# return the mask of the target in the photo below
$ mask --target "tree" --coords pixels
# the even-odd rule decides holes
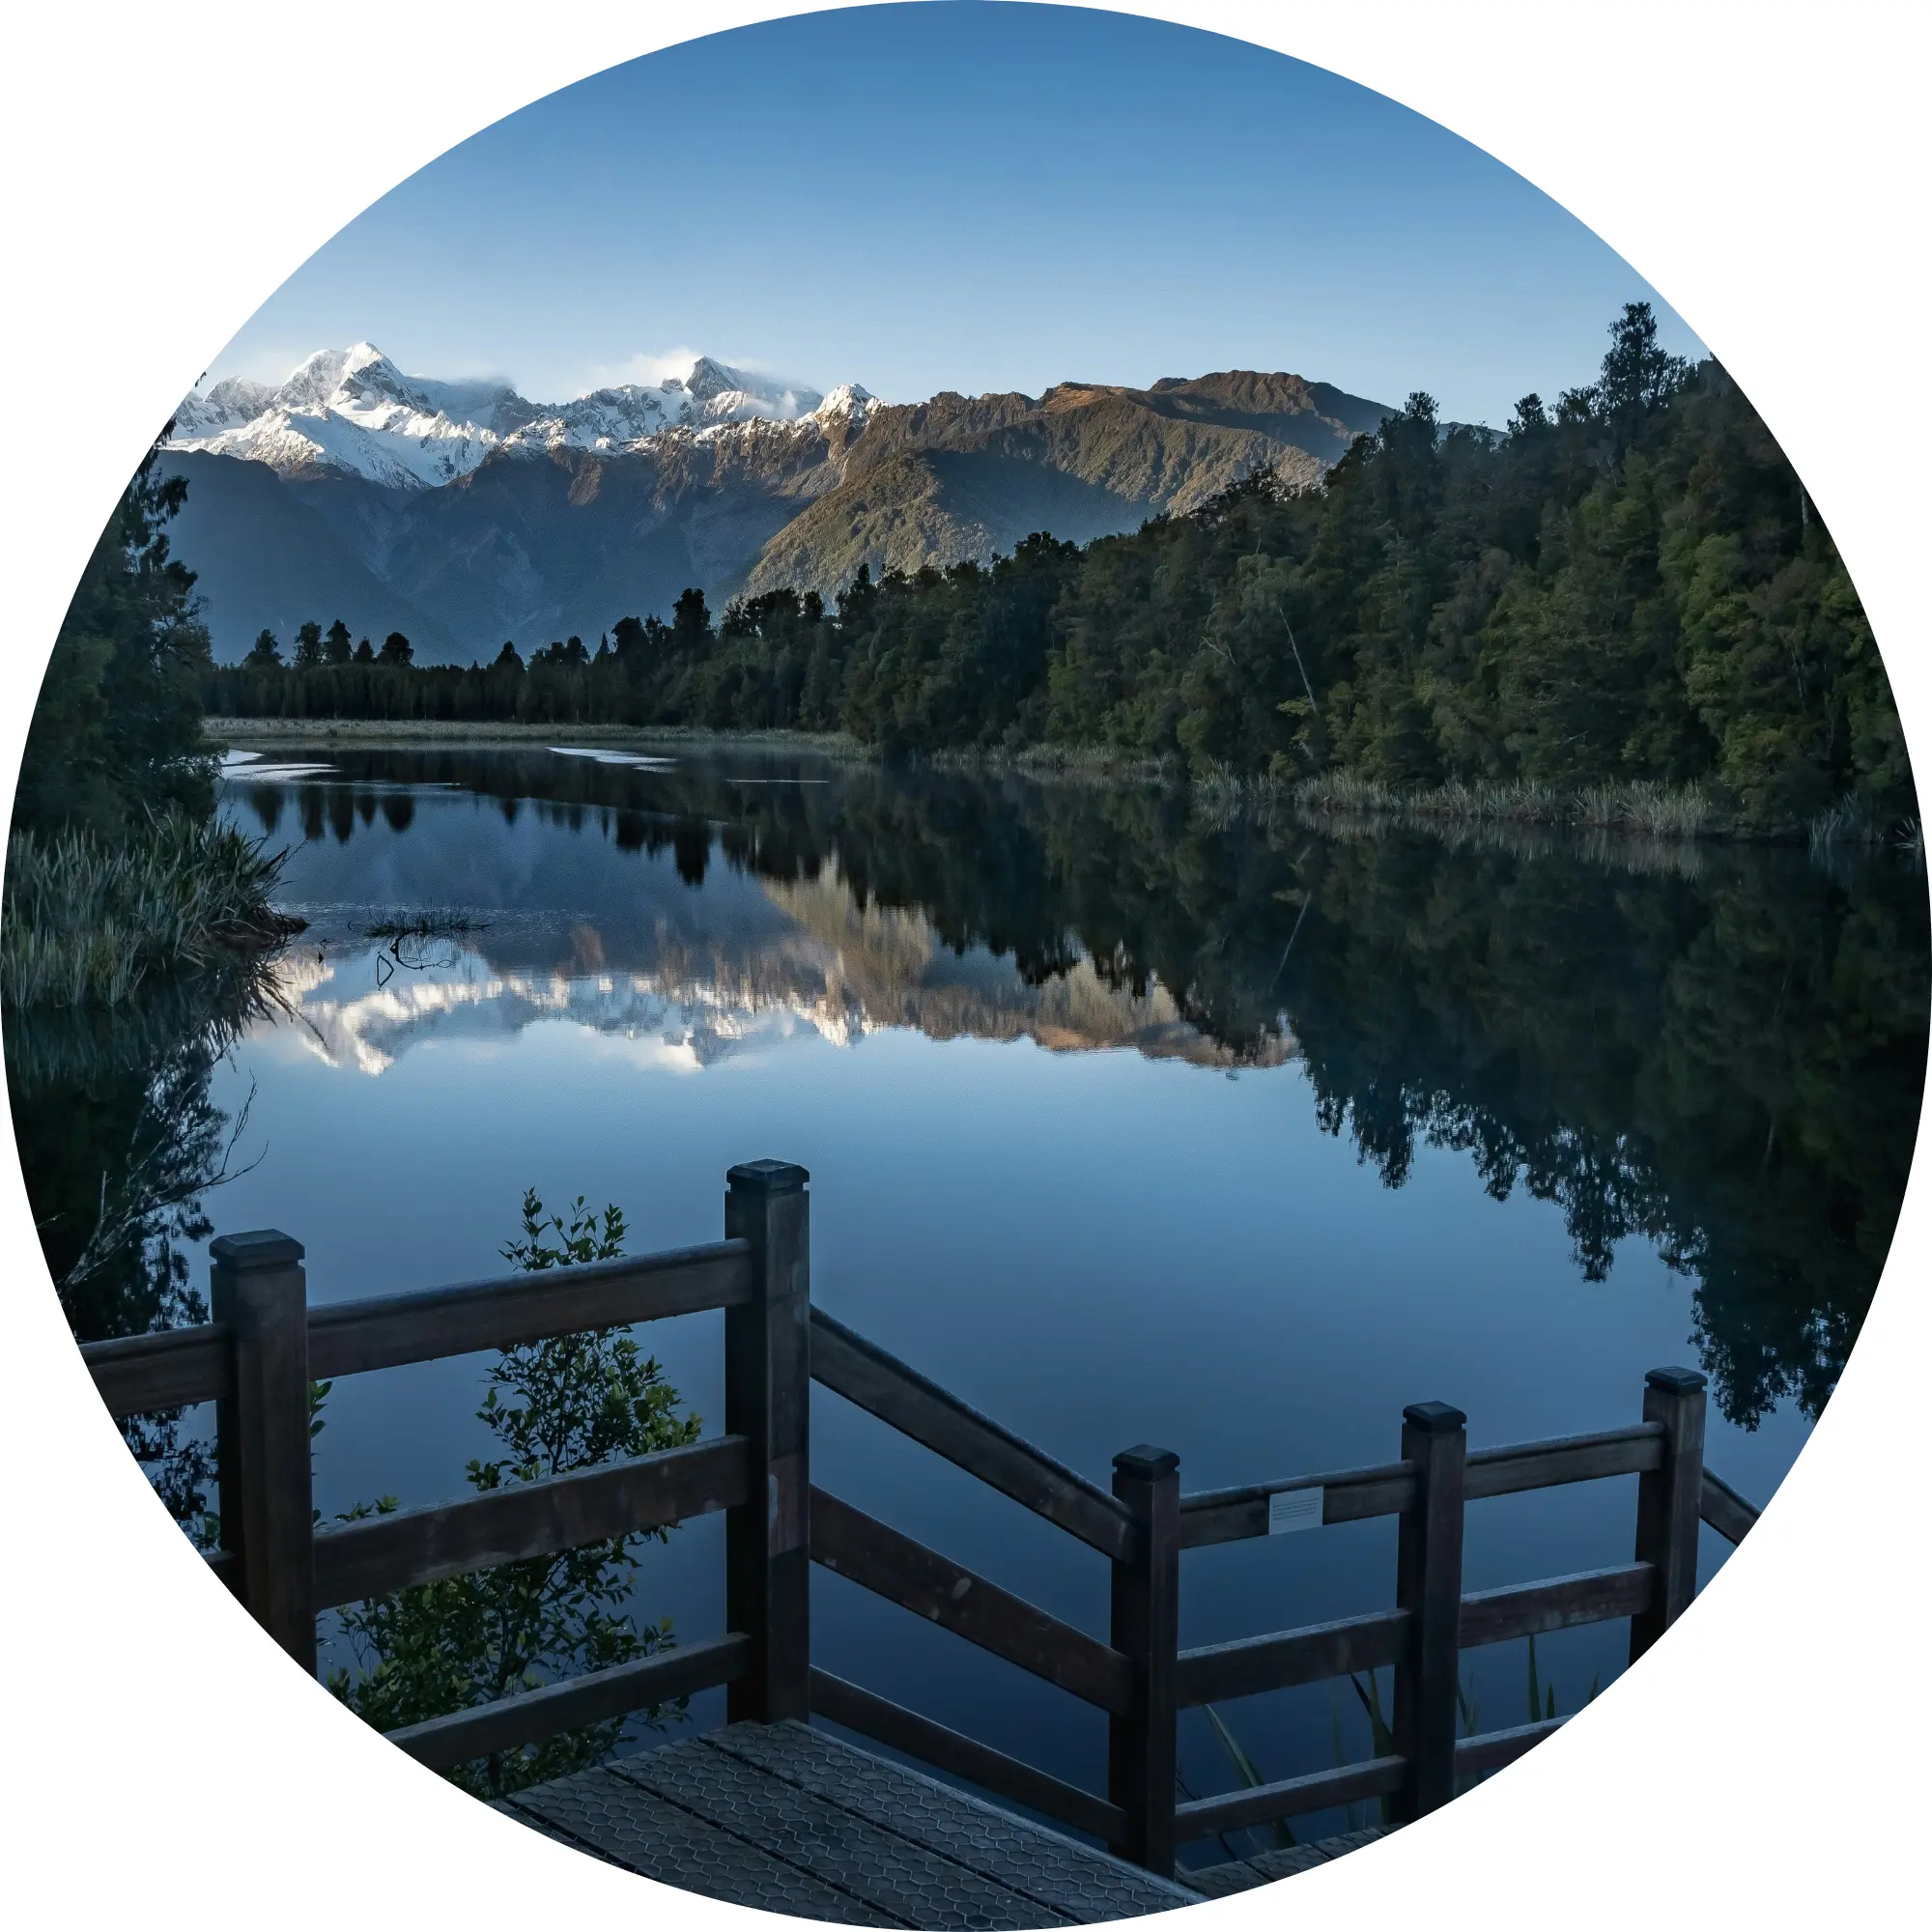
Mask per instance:
[[[369,1723],[385,1730],[652,1654],[674,1641],[668,1620],[639,1626],[626,1611],[639,1546],[669,1535],[661,1528],[481,1571],[347,1606],[338,1615],[358,1665],[330,1670],[327,1687]],[[702,1426],[628,1333],[612,1329],[561,1336],[504,1351],[491,1370],[478,1417],[501,1447],[501,1456],[469,1463],[467,1477],[477,1492],[491,1492],[693,1442]],[[520,1236],[502,1248],[505,1258],[530,1272],[616,1257],[624,1251],[625,1218],[613,1204],[597,1216],[579,1196],[564,1215],[549,1214],[534,1188],[524,1195]],[[447,1775],[468,1791],[491,1798],[594,1765],[614,1749],[628,1719],[619,1717],[457,1768]],[[395,1497],[347,1512],[347,1520],[394,1511]],[[656,1727],[682,1706],[635,1713],[638,1720]]]
[[[1598,407],[1615,431],[1619,455],[1627,448],[1638,425],[1682,388],[1690,373],[1689,364],[1658,347],[1656,316],[1647,302],[1627,303],[1619,319],[1611,325],[1612,347],[1605,355],[1595,394]]]
[[[259,634],[252,647],[243,660],[244,666],[256,669],[282,669],[281,646],[271,632],[265,628]]]
[[[29,730],[15,796],[14,828],[47,831],[65,825],[83,826],[105,838],[117,838],[154,813],[177,805],[198,815],[213,808],[213,762],[201,745],[202,688],[213,658],[193,592],[195,574],[171,554],[166,527],[186,498],[186,479],[156,474],[158,444],[142,462],[94,548],[57,636]]]
[[[710,636],[710,618],[702,589],[687,586],[674,603],[671,630],[673,648],[683,653],[695,653],[702,649]]]
[[[384,664],[401,667],[410,665],[412,661],[412,647],[409,639],[399,631],[392,631],[385,639],[380,653],[380,661]]]
[[[318,668],[323,662],[322,629],[319,623],[312,620],[303,623],[298,630],[295,668],[300,671]]]
[[[351,634],[345,622],[338,616],[331,624],[323,640],[324,663],[339,666],[350,662],[352,653]]]
[[[358,643],[354,653],[352,661],[359,665],[369,665],[376,662],[376,655],[369,639],[365,637]]]

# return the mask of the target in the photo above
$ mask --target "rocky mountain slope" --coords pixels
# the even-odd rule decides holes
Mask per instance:
[[[1262,464],[1310,483],[1386,412],[1384,407],[1291,375],[1233,372],[1136,388],[1066,383],[1039,396],[942,394],[917,405],[886,405],[850,384],[824,395],[699,357],[683,379],[603,389],[558,406],[531,403],[507,384],[409,378],[367,343],[312,355],[279,387],[231,378],[182,404],[166,462],[191,483],[175,548],[199,573],[218,658],[237,658],[264,626],[287,641],[299,622],[341,615],[359,636],[405,630],[425,661],[492,655],[507,639],[528,647],[570,633],[595,639],[624,613],[665,612],[684,587],[698,584],[717,609],[732,594],[788,585],[834,598],[865,563],[875,574],[994,554],[1039,528],[1075,542],[1136,527],[1151,515],[1184,512]]]

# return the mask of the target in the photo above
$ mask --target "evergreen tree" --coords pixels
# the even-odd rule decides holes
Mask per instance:
[[[213,807],[213,767],[199,737],[211,643],[193,596],[194,573],[172,555],[165,528],[186,498],[186,479],[156,475],[157,446],[143,462],[95,546],[57,636],[29,730],[14,800],[14,826],[38,832],[77,824],[112,838],[142,823],[148,813],[179,806],[200,816]]]

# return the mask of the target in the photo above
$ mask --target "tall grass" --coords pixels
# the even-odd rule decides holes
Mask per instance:
[[[234,829],[173,813],[156,817],[122,843],[109,844],[83,829],[52,835],[16,834],[9,845],[0,918],[0,999],[14,1009],[111,1008],[125,1004],[150,978],[196,971],[224,953],[268,945],[293,928],[268,905],[286,855],[270,854]]]
[[[1478,823],[1566,826],[1621,832],[1658,839],[1692,839],[1719,829],[1716,803],[1701,786],[1670,786],[1655,781],[1602,783],[1572,790],[1522,781],[1456,781],[1426,790],[1405,792],[1378,781],[1344,772],[1302,780],[1293,789],[1294,804],[1305,814],[1333,817],[1390,817],[1464,824]]]

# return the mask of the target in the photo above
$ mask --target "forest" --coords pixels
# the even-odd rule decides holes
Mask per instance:
[[[1661,350],[1654,314],[1641,302],[1622,311],[1595,382],[1547,401],[1525,395],[1503,432],[1439,422],[1433,398],[1418,392],[1310,490],[1258,470],[1197,511],[1078,547],[1038,532],[1007,555],[873,580],[864,566],[834,605],[785,589],[731,601],[715,620],[700,590],[687,589],[668,618],[622,616],[593,649],[575,637],[465,668],[414,666],[407,638],[352,646],[346,626],[304,625],[290,654],[266,631],[244,663],[205,672],[208,709],[240,717],[501,721],[845,732],[890,758],[1077,748],[1199,779],[1351,780],[1410,794],[1448,784],[1566,788],[1623,783],[1699,788],[1739,830],[1791,833],[1849,801],[1887,824],[1917,819],[1903,734],[1869,626],[1834,543],[1783,453],[1735,383],[1715,359],[1692,365]]]

